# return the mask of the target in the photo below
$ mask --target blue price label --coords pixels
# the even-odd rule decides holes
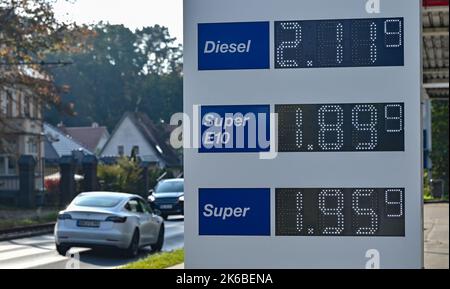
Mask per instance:
[[[260,189],[199,189],[199,235],[215,235],[256,236],[270,236],[270,189],[266,188]]]
[[[270,105],[237,105],[235,106],[202,106],[201,111],[201,146],[199,150],[200,153],[249,153],[266,152],[270,151]]]
[[[211,23],[198,25],[198,70],[205,70],[259,69],[270,69],[270,58],[269,53],[270,41],[269,22],[244,22],[242,23]]]

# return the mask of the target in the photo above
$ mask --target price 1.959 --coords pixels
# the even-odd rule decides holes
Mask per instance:
[[[405,190],[401,188],[324,188],[320,189],[304,188],[297,189],[276,189],[276,236],[283,236],[401,236],[405,236]]]

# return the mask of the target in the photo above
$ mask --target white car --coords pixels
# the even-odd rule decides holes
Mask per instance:
[[[78,195],[67,208],[59,213],[57,222],[54,233],[58,253],[65,256],[68,250],[72,247],[85,247],[89,248],[108,247],[123,249],[130,257],[137,256],[140,248],[148,245],[152,245],[152,250],[160,251],[163,245],[164,239],[164,223],[163,218],[153,213],[152,210],[145,200],[139,196],[130,194],[107,192],[91,192]]]

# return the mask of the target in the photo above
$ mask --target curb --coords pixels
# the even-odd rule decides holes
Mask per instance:
[[[184,263],[183,263],[170,267],[164,269],[181,270],[182,270],[186,269],[184,267]]]
[[[450,202],[447,200],[426,200],[425,199],[424,204],[447,204]]]
[[[45,224],[37,225],[8,229],[4,230],[0,230],[0,241],[9,241],[11,240],[24,238],[31,237],[48,234],[53,232],[54,231],[55,223],[49,223]]]

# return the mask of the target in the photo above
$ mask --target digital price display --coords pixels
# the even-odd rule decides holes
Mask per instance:
[[[276,105],[275,110],[278,115],[278,152],[299,152],[356,151],[404,151],[404,103],[367,103],[365,104],[318,104],[296,105]]]
[[[275,22],[275,68],[303,68],[326,67],[350,67],[373,66],[404,66],[404,60],[404,22],[403,18],[372,18],[368,19],[353,19],[298,21],[281,21]]]
[[[405,236],[405,190],[401,188],[359,188],[351,189],[334,188],[330,189],[276,189],[276,236]]]

